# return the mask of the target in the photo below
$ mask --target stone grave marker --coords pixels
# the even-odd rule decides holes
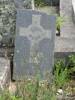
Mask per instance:
[[[14,0],[14,1],[16,8],[23,9],[32,9],[32,0]]]
[[[18,80],[24,79],[26,77],[31,77],[35,76],[35,77],[39,74],[41,79],[45,79],[46,77],[46,75],[48,75],[52,69],[54,61],[54,49],[55,33],[55,16],[46,15],[45,13],[40,12],[33,10],[35,11],[31,10],[17,10],[17,14],[16,29],[15,47],[14,53],[14,57],[13,64],[14,62],[13,75],[13,79]]]

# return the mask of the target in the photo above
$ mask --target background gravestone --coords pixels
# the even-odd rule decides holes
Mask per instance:
[[[32,0],[14,0],[16,8],[25,9],[23,8],[27,9],[31,9],[32,7]]]
[[[53,63],[54,57],[53,59],[54,53],[54,48],[55,32],[55,16],[46,15],[45,13],[37,12],[39,11],[25,10],[18,10],[17,12],[16,29],[15,47],[14,54],[14,64],[13,75],[13,79],[19,80],[26,77],[27,76],[35,76],[39,74],[41,78],[43,78],[44,79],[47,74],[52,70]]]

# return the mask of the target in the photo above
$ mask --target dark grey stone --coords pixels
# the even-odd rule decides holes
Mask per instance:
[[[50,5],[58,6],[59,4],[59,0],[43,0],[48,4],[52,4]]]
[[[14,0],[16,8],[17,8],[24,9],[22,8],[31,9],[32,7],[32,0]]]
[[[13,79],[19,80],[28,76],[37,76],[39,73],[40,77],[40,78],[44,79],[46,78],[45,76],[49,74],[52,69],[52,68],[54,61],[54,48],[55,32],[55,16],[46,15],[45,13],[37,12],[39,11],[25,10],[18,10],[17,13],[16,31],[15,45],[14,56],[14,64],[13,75]]]

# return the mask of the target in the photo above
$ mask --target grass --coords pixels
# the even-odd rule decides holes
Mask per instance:
[[[75,71],[70,69],[73,69],[75,68],[75,55],[71,55],[65,60],[67,61],[63,60],[57,60],[55,64],[53,73],[54,73],[52,80],[51,82],[49,78],[46,80],[40,80],[40,79],[36,77],[31,79],[27,79],[20,82],[16,82],[16,89],[15,94],[11,94],[8,90],[2,91],[0,94],[1,94],[0,96],[0,100],[57,100],[57,96],[56,94],[58,89],[62,88],[62,90],[63,90],[65,94],[70,94],[70,95],[74,92],[75,94],[75,87],[74,89],[71,82],[71,87],[68,83],[70,79],[69,78],[70,73],[74,72],[72,71]],[[71,70],[71,71],[69,71],[69,70]]]
[[[9,91],[3,91],[0,96],[0,100],[56,100],[55,90],[52,89],[52,85],[46,81],[40,81],[39,83],[39,80],[34,79],[32,80],[26,80],[19,83],[20,82],[16,83],[17,88],[15,94],[16,95],[11,95]]]
[[[64,87],[64,86],[68,80],[68,70],[66,66],[65,65],[63,60],[58,60],[55,65],[54,76],[54,80],[56,87],[60,88]]]

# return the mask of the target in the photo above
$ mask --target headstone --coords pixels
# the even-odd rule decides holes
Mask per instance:
[[[14,0],[16,8],[22,9],[26,8],[24,9],[31,9],[32,7],[32,0]]]
[[[47,14],[43,13],[33,10],[35,11],[29,10],[18,10],[17,13],[16,30],[15,46],[14,55],[14,62],[13,60],[14,64],[13,75],[13,79],[20,80],[26,77],[31,77],[35,76],[35,78],[39,74],[41,79],[45,79],[45,76],[50,73],[51,69],[52,70],[54,58],[53,59],[54,55],[54,48],[55,32],[55,16],[45,15]]]

